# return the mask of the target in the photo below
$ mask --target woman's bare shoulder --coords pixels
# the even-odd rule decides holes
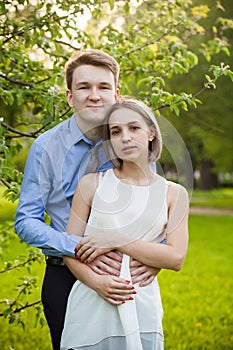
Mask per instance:
[[[98,173],[91,173],[84,175],[79,181],[76,191],[76,193],[80,193],[81,194],[83,198],[89,202],[93,200],[92,199],[95,193],[98,186]]]
[[[188,201],[189,199],[188,191],[187,191],[185,187],[180,184],[176,183],[172,181],[167,181],[168,185],[168,196],[170,199],[171,200],[177,200],[177,198],[184,199],[182,200]]]

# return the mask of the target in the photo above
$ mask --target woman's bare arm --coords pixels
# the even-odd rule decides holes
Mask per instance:
[[[96,273],[88,266],[70,257],[64,257],[63,259],[68,267],[75,277],[97,292],[105,300],[114,305],[118,305],[130,299],[134,291],[133,287],[128,282],[121,278],[111,275],[101,270],[101,274]],[[73,198],[72,206],[66,230],[70,234],[75,234],[83,236],[85,231],[87,221],[90,213],[92,200],[97,186],[97,174],[89,174],[81,179]],[[109,268],[111,273],[111,267],[107,267]],[[102,257],[106,259],[108,257]]]
[[[143,263],[143,264],[158,268],[165,268],[178,271],[182,266],[186,255],[188,243],[188,223],[189,201],[187,191],[181,186],[170,182],[168,192],[168,220],[166,232],[166,244],[162,244],[137,240],[125,245],[119,246],[116,248],[121,252],[127,254]],[[81,260],[90,262],[93,258],[102,253],[100,247],[93,251],[93,246],[90,255],[87,249],[88,244],[91,240],[91,236],[79,244],[80,248],[79,253]]]

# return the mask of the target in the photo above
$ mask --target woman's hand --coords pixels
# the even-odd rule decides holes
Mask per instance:
[[[132,295],[136,294],[136,292],[134,288],[130,283],[130,282],[125,280],[125,279],[114,276],[106,275],[96,275],[94,283],[94,289],[100,297],[101,297],[106,301],[113,305],[120,305],[124,303],[129,300],[133,300],[133,296]]]
[[[98,236],[91,235],[83,238],[77,245],[75,249],[75,258],[84,263],[86,263],[90,264],[96,258],[101,255],[103,255],[111,251],[113,249],[109,247],[101,247],[101,244],[98,238]]]

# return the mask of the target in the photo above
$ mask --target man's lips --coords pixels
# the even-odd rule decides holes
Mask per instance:
[[[93,106],[86,106],[86,108],[90,108],[95,109],[96,107],[96,109],[100,108],[104,108],[104,106],[102,105],[97,105],[99,106],[95,105]]]

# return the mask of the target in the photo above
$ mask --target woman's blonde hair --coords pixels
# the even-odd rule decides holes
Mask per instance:
[[[117,157],[114,151],[110,140],[109,119],[112,113],[117,110],[125,108],[126,109],[132,110],[140,114],[146,122],[149,127],[154,126],[155,132],[155,136],[153,140],[149,142],[148,151],[148,158],[149,162],[154,162],[158,160],[161,154],[162,148],[162,138],[159,126],[156,119],[154,114],[150,108],[141,101],[128,97],[121,97],[118,101],[113,104],[107,112],[105,118],[103,129],[103,143],[106,154],[108,158],[116,167],[120,167],[123,162],[120,158]]]

